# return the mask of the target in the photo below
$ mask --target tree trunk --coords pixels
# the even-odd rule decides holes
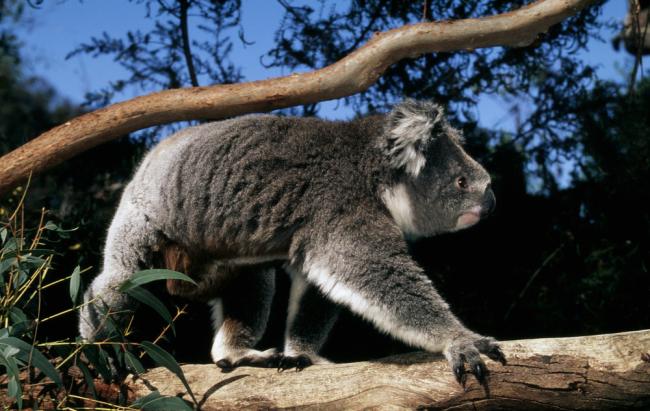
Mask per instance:
[[[312,366],[300,372],[246,367],[225,374],[214,365],[184,365],[183,370],[203,410],[240,409],[314,408],[323,409],[376,409],[417,408],[467,410],[508,409],[512,410],[549,409],[557,410],[650,409],[650,329],[616,334],[563,338],[551,338],[509,341],[501,343],[509,363],[505,366],[489,361],[490,374],[487,387],[480,386],[471,375],[464,390],[456,383],[447,363],[441,356],[418,352],[366,362]],[[180,395],[189,399],[179,379],[165,369],[156,368],[129,383],[137,398],[157,389],[164,395]]]
[[[132,99],[80,116],[46,132],[22,146],[0,158],[0,194],[26,179],[32,173],[37,174],[97,145],[143,128],[176,121],[198,119],[218,119],[253,112],[259,112],[344,97],[366,90],[380,77],[389,66],[406,57],[413,58],[428,52],[446,52],[496,46],[522,47],[528,45],[551,26],[574,14],[596,0],[538,0],[530,5],[508,13],[476,19],[419,23],[376,34],[368,43],[336,63],[319,70],[272,79],[236,84],[168,90]]]

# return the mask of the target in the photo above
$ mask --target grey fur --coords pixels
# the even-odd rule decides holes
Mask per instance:
[[[353,311],[374,323],[378,328],[414,346],[431,351],[444,351],[453,367],[469,360],[471,368],[482,367],[479,351],[499,360],[497,343],[467,330],[449,309],[426,276],[408,254],[405,237],[431,236],[460,229],[475,223],[495,205],[488,173],[463,151],[461,134],[448,124],[440,107],[432,103],[407,100],[388,114],[337,122],[316,119],[253,115],[192,127],[164,140],[147,155],[123,195],[107,239],[103,270],[86,293],[86,301],[96,299],[83,310],[80,322],[80,335],[91,340],[101,335],[101,309],[121,310],[129,302],[113,288],[137,269],[151,264],[154,253],[167,241],[199,254],[200,260],[212,260],[231,266],[230,275],[240,266],[248,270],[262,270],[262,262],[284,258],[287,269],[309,283],[300,290],[293,290],[296,309],[288,323],[287,350],[318,360],[317,352],[336,315],[337,309],[318,310],[318,296],[322,296]],[[214,296],[225,293],[210,276],[218,276],[220,270],[192,273],[204,284],[212,284]],[[249,310],[261,309],[257,315],[266,318],[265,292]],[[307,312],[320,312],[321,318],[310,323]],[[251,337],[245,345],[250,349],[257,339]],[[256,322],[254,335],[265,320]],[[324,298],[322,307],[332,306]]]

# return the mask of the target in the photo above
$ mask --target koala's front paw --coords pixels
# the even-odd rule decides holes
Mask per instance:
[[[487,355],[490,359],[506,364],[506,358],[496,340],[490,337],[484,337],[476,335],[467,335],[453,339],[445,351],[445,355],[449,362],[458,383],[465,387],[467,375],[465,367],[466,362],[470,371],[482,385],[486,383],[486,378],[488,370],[480,356],[481,353]]]

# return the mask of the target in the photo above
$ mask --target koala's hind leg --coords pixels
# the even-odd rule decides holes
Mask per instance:
[[[147,267],[151,264],[154,248],[160,241],[160,234],[152,225],[148,217],[135,205],[124,200],[119,207],[109,229],[105,246],[102,271],[93,281],[84,295],[84,305],[80,311],[79,326],[80,335],[87,340],[92,341],[116,335],[116,328],[121,328],[134,306],[132,300],[125,294],[118,291],[120,284],[127,280],[136,272]]]
[[[275,367],[279,358],[275,348],[264,351],[255,350],[254,347],[264,333],[268,319],[275,288],[275,272],[273,268],[254,266],[247,266],[240,268],[237,277],[224,292],[221,299],[211,301],[213,312],[213,320],[216,332],[211,352],[212,359],[221,369],[228,370],[240,366],[252,366]]]
[[[283,355],[278,368],[282,369],[295,368],[299,370],[313,364],[321,364],[330,362],[317,354],[326,340],[340,312],[340,307],[329,300],[314,286],[306,282],[301,273],[292,273],[292,282],[285,337],[285,345]]]

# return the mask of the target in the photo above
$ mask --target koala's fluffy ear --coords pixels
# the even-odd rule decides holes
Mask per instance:
[[[426,163],[424,152],[427,146],[434,137],[435,129],[441,127],[444,116],[443,108],[431,101],[419,101],[408,99],[394,107],[387,117],[384,139],[382,143],[385,153],[389,158],[391,166],[397,169],[403,169],[412,176],[417,176]]]

